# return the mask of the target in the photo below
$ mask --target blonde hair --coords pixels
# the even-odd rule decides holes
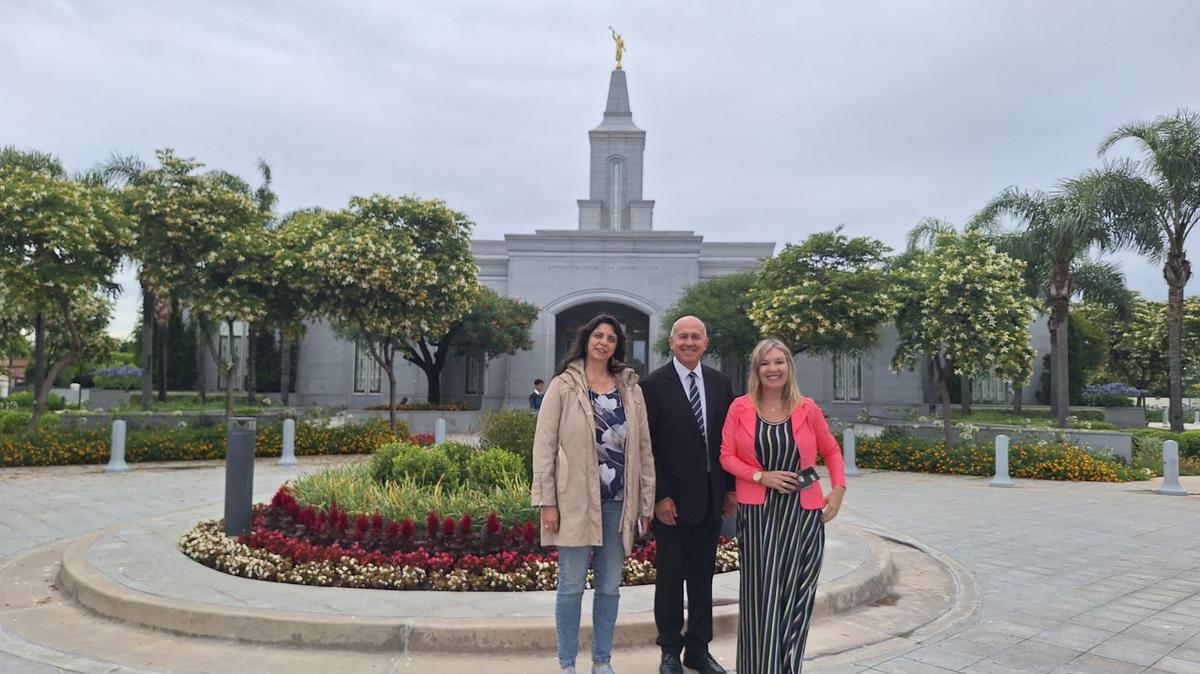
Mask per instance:
[[[784,406],[789,414],[802,402],[803,397],[796,381],[794,358],[790,349],[780,340],[772,338],[767,338],[759,342],[753,350],[750,357],[749,370],[747,377],[747,391],[756,408],[761,410],[762,394],[761,378],[759,374],[759,368],[767,353],[773,350],[778,349],[784,353],[787,370],[787,375],[782,394]]]

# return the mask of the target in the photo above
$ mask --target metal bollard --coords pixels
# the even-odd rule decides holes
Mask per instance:
[[[446,437],[446,420],[440,417],[435,420],[435,444],[439,444],[445,441]]]
[[[282,447],[281,456],[277,463],[278,465],[287,466],[291,466],[298,465],[298,460],[295,455],[295,419],[288,418],[283,420],[282,433]]]
[[[856,437],[854,429],[848,427],[843,432],[843,451],[846,476],[859,476],[860,473],[856,465]]]
[[[1174,440],[1168,440],[1163,443],[1162,449],[1163,459],[1163,485],[1157,490],[1157,494],[1168,495],[1186,495],[1187,493],[1182,487],[1179,481],[1179,465],[1178,442]]]
[[[1194,413],[1194,424],[1200,424],[1200,410],[1195,410]]]
[[[129,469],[125,461],[126,422],[123,420],[115,420],[112,425],[110,451],[110,460],[105,468],[105,472],[127,472]]]
[[[232,417],[229,421],[227,436],[225,496],[225,535],[230,536],[238,536],[249,532],[252,525],[252,500],[256,423],[254,418]]]
[[[1000,434],[995,437],[995,475],[993,479],[989,486],[996,487],[1010,488],[1015,486],[1009,475],[1009,439],[1007,435]]]

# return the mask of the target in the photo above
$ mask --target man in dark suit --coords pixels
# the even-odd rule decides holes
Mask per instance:
[[[640,381],[646,405],[656,472],[656,498],[654,532],[657,540],[655,618],[662,657],[659,674],[683,674],[683,664],[705,674],[725,674],[725,670],[710,655],[707,647],[712,638],[712,581],[721,522],[736,509],[733,478],[721,468],[719,457],[722,426],[734,395],[729,379],[718,370],[699,364],[708,344],[705,325],[693,315],[677,319],[668,338],[673,359]],[[685,633],[683,604],[685,583],[688,601],[688,615]]]

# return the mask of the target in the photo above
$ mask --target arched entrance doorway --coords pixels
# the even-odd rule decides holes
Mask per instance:
[[[637,309],[624,304],[608,301],[596,301],[573,306],[556,314],[556,347],[555,364],[559,363],[566,354],[578,328],[600,313],[610,314],[620,322],[626,335],[626,363],[641,375],[645,375],[649,356],[649,316]]]

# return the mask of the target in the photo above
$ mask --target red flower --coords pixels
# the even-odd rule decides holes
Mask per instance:
[[[455,520],[448,515],[442,523],[442,534],[448,538],[454,535],[456,524]]]
[[[470,514],[466,512],[460,519],[458,526],[458,534],[463,537],[467,537],[471,534],[473,521]]]

